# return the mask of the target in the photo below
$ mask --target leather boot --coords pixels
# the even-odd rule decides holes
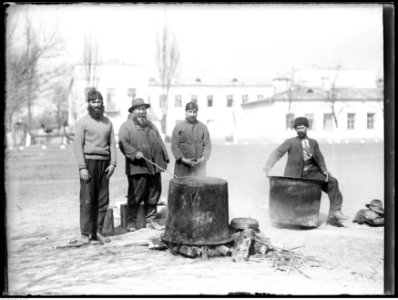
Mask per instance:
[[[333,214],[334,216],[341,220],[347,220],[349,217],[345,215],[340,211],[342,210],[338,210],[337,212],[336,210]]]
[[[98,233],[97,231],[95,240],[99,241],[102,244],[108,243],[112,240],[110,238],[106,237],[99,232]]]
[[[333,226],[340,227],[344,227],[344,226],[340,219],[332,215],[333,216],[329,216],[327,220],[327,224],[329,224]]]
[[[333,217],[338,219],[341,220],[347,220],[349,217],[345,215],[340,211],[342,210],[330,210],[329,213],[329,217]]]

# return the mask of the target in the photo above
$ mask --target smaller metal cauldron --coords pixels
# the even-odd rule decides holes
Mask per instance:
[[[269,206],[270,216],[271,222],[281,225],[296,225],[306,227],[317,227],[319,223],[319,217],[320,203],[322,192],[322,186],[324,182],[319,180],[298,178],[277,176],[269,176],[270,183]]]
[[[191,245],[212,245],[223,244],[232,240],[229,226],[228,207],[228,186],[227,181],[218,178],[206,177],[182,177],[171,179],[169,184],[168,203],[168,213],[166,221],[166,226],[164,234],[161,238],[167,242]]]

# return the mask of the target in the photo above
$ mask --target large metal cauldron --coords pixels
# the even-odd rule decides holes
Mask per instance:
[[[277,176],[269,176],[270,184],[269,209],[271,222],[281,225],[297,225],[305,227],[317,227],[319,222],[319,214],[322,191],[321,186],[325,183],[319,180]]]
[[[214,245],[227,243],[232,240],[230,230],[228,224],[229,220],[228,211],[228,185],[226,180],[209,177],[183,177],[170,179],[168,198],[168,213],[166,223],[165,231],[162,239],[167,242],[178,243],[190,245]]]

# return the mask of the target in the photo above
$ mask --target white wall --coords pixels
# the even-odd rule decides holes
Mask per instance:
[[[248,101],[256,101],[259,94],[263,95],[265,98],[271,96],[274,90],[272,86],[265,85],[261,86],[221,85],[206,85],[196,84],[194,85],[181,85],[171,87],[169,94],[169,102],[167,126],[167,135],[171,135],[172,131],[176,124],[176,121],[185,119],[185,104],[191,101],[191,96],[196,95],[199,108],[198,116],[198,120],[209,126],[211,137],[215,139],[220,139],[231,138],[234,134],[235,128],[234,117],[237,122],[242,112],[241,103],[242,105],[242,95],[248,95]],[[149,95],[152,106],[157,116],[161,119],[162,113],[161,108],[159,105],[159,97],[162,93],[160,85],[151,85],[149,88]],[[175,95],[181,95],[182,103],[181,107],[175,107]],[[234,103],[233,107],[227,107],[227,95],[232,95]],[[208,108],[207,101],[207,95],[213,95],[213,106]]]
[[[132,99],[128,96],[128,88],[136,88],[136,97],[141,97],[147,100],[148,90],[147,80],[148,76],[146,67],[142,65],[102,65],[98,72],[99,78],[97,88],[101,93],[104,99],[104,103],[107,110],[107,91],[110,87],[115,89],[115,93],[113,100],[119,113],[113,113],[105,114],[112,120],[115,130],[116,135],[121,125],[121,124],[127,120],[128,110],[131,106]],[[87,113],[87,105],[85,91],[86,86],[84,69],[80,66],[77,66],[74,71],[74,83],[69,102],[75,102],[77,110],[77,119],[78,119]],[[73,127],[73,122],[70,122],[70,127]]]
[[[331,107],[329,103],[318,101],[302,101],[299,103],[293,103],[291,111],[298,117],[310,113],[314,114],[314,128],[309,131],[309,135],[315,138],[319,138],[335,140],[354,139],[376,139],[383,140],[384,131],[383,112],[378,102],[374,101],[343,101],[337,102],[335,106],[338,122],[338,128],[333,127],[333,130],[325,130],[323,126],[323,117],[324,113],[331,113]],[[293,130],[286,129],[286,115],[288,112],[288,102],[277,101],[276,102],[254,108],[245,108],[239,121],[238,137],[240,141],[253,139],[266,140],[280,140],[297,135]],[[347,129],[347,113],[355,113],[355,128],[352,130]],[[371,130],[367,129],[367,113],[375,113],[375,127]]]

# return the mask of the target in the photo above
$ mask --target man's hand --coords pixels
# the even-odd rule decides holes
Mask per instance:
[[[331,173],[327,171],[325,171],[322,173],[326,176],[325,181],[326,182],[328,182],[329,178],[330,176],[331,178]]]
[[[205,161],[205,157],[203,156],[198,159],[191,159],[192,165],[193,166],[195,166],[200,164]]]
[[[80,176],[81,180],[83,180],[86,184],[90,179],[90,175],[87,169],[80,169]]]
[[[270,176],[269,175],[269,169],[266,165],[265,167],[264,165],[263,170],[265,173],[266,177]]]
[[[181,161],[185,164],[189,166],[193,166],[195,163],[195,162],[191,160],[193,159],[187,159],[183,157],[182,159],[181,157]]]
[[[109,179],[112,175],[115,169],[115,166],[113,165],[109,165],[105,171],[106,175],[106,179]]]
[[[138,151],[135,156],[136,159],[142,159],[144,156],[142,152],[140,151]]]

